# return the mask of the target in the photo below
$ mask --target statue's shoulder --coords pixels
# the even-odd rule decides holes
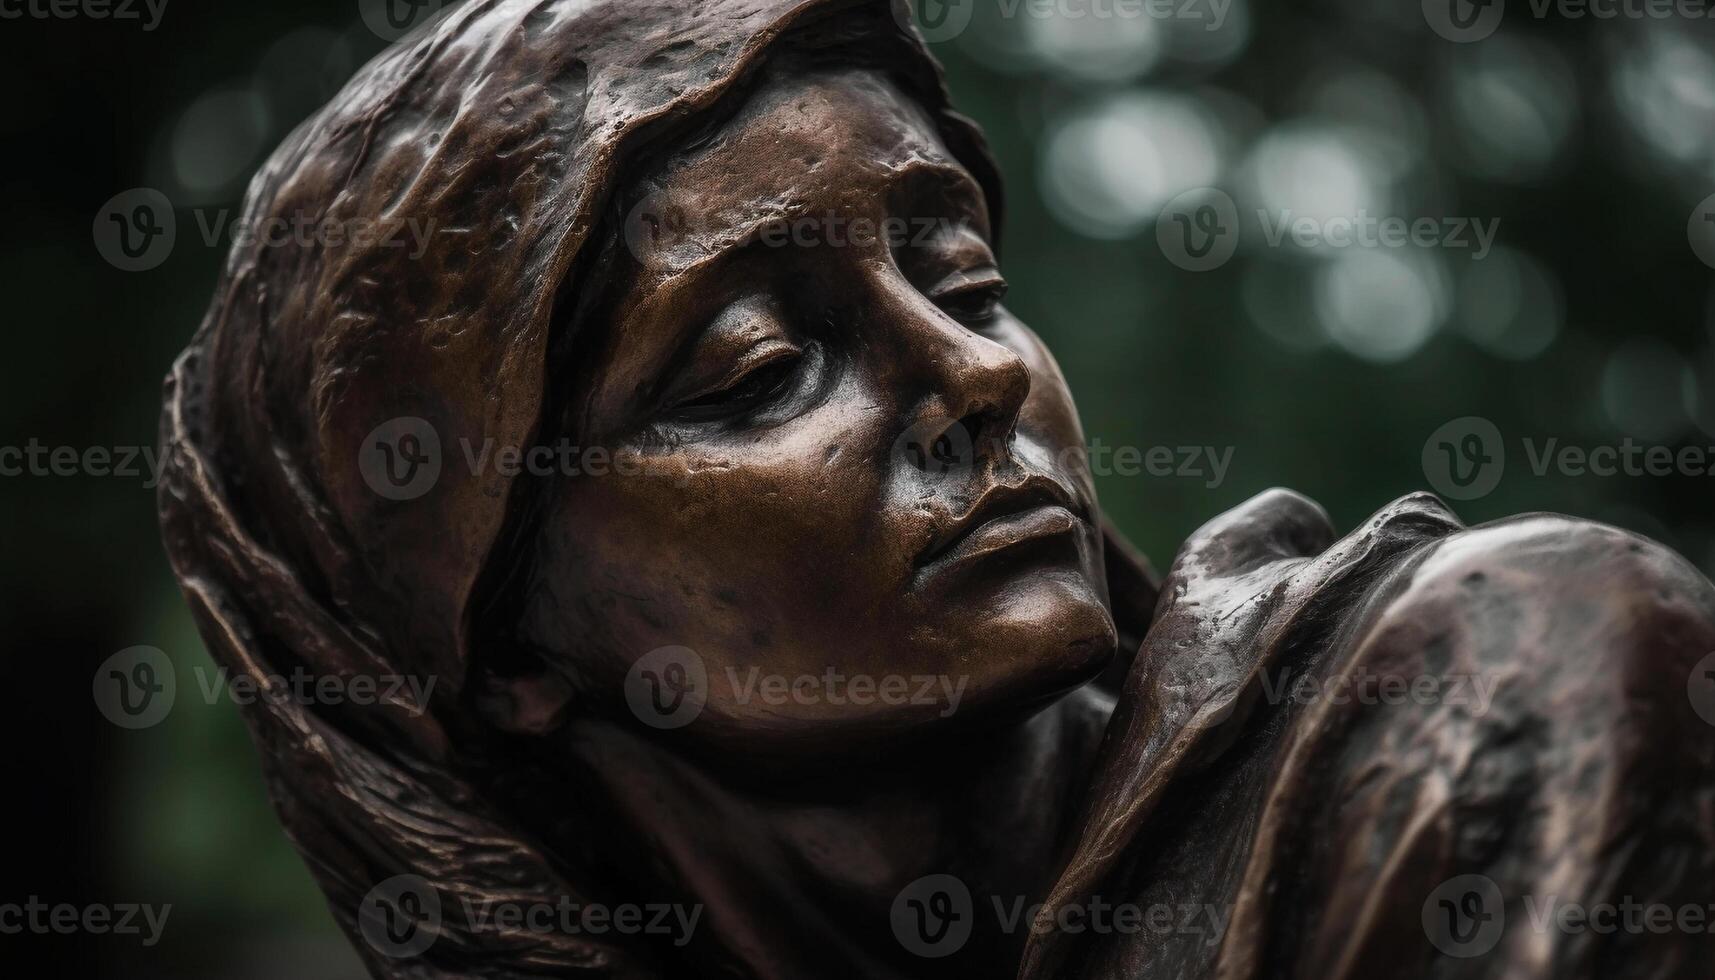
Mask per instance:
[[[1023,976],[1123,976],[1139,962],[1171,963],[1179,976],[1254,973],[1257,963],[1297,964],[1284,976],[1427,976],[1438,954],[1477,956],[1490,975],[1596,975],[1613,950],[1574,933],[1507,928],[1503,946],[1468,922],[1439,929],[1437,899],[1467,899],[1477,881],[1495,922],[1521,902],[1573,901],[1585,908],[1684,900],[1686,868],[1710,863],[1706,799],[1686,789],[1715,781],[1715,585],[1671,549],[1631,532],[1572,517],[1534,513],[1468,528],[1435,496],[1416,494],[1394,501],[1342,536],[1314,502],[1276,489],[1215,518],[1186,541],[1163,581],[1160,608],[1124,685],[1090,787],[1084,830],[1046,904],[1048,913],[1117,894],[1142,907],[1189,902],[1229,912],[1219,945],[1146,936],[1033,938]],[[1637,934],[1624,953],[1650,965],[1708,961],[1708,934]],[[1637,861],[1635,851],[1613,847],[1615,827],[1644,840],[1674,841],[1684,859]],[[1243,867],[1210,873],[1209,854],[1244,854]],[[1303,908],[1363,910],[1306,923]]]
[[[1291,491],[1273,489],[1210,521],[1182,546],[1164,583],[1165,598],[1142,651],[1133,696],[1152,705],[1145,716],[1194,729],[1253,709],[1255,681],[1285,673],[1317,683],[1346,684],[1351,676],[1436,680],[1446,675],[1480,677],[1513,695],[1518,719],[1555,715],[1570,723],[1568,704],[1596,705],[1626,714],[1646,690],[1648,701],[1677,708],[1650,722],[1667,732],[1687,721],[1686,697],[1705,659],[1715,657],[1715,585],[1685,558],[1650,538],[1597,522],[1557,514],[1533,513],[1467,527],[1433,494],[1412,494],[1392,502],[1341,537],[1319,505]]]
[[[1427,544],[1394,575],[1370,628],[1374,631],[1398,629],[1415,621],[1444,631],[1455,626],[1562,650],[1596,645],[1603,640],[1611,650],[1659,650],[1670,632],[1677,639],[1709,634],[1715,619],[1715,584],[1677,552],[1645,536],[1590,520],[1550,513],[1531,513],[1454,531]]]
[[[1516,599],[1533,597],[1563,603],[1572,595],[1649,605],[1672,601],[1708,603],[1715,591],[1708,578],[1680,554],[1648,537],[1587,519],[1551,513],[1530,513],[1467,527],[1440,499],[1429,493],[1413,493],[1392,501],[1342,537],[1324,510],[1302,494],[1279,488],[1264,492],[1210,521],[1189,538],[1175,559],[1169,577],[1182,590],[1196,590],[1199,580],[1218,588],[1262,576],[1284,584],[1295,580],[1299,588],[1336,589],[1344,579],[1354,600],[1365,590],[1387,589],[1395,610],[1436,599],[1501,592]],[[1354,577],[1353,568],[1368,567],[1380,574]]]

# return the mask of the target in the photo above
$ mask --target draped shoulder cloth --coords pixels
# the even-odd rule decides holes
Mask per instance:
[[[1375,977],[1686,977],[1706,975],[1715,953],[1715,714],[1686,694],[1715,661],[1715,586],[1671,550],[1617,529],[1554,515],[1529,515],[1468,529],[1427,493],[1401,498],[1340,539],[1321,509],[1297,494],[1273,490],[1214,520],[1185,543],[1164,582],[1158,608],[1109,726],[1074,852],[1038,921],[1101,902],[1169,911],[1157,929],[1034,932],[1022,977],[1364,980]]]

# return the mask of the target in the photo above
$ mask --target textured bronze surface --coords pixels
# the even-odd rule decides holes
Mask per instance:
[[[606,3],[470,2],[385,53],[279,149],[250,188],[247,222],[294,214],[427,230],[421,251],[391,240],[235,247],[204,325],[168,380],[161,518],[176,571],[216,660],[251,676],[408,677],[380,707],[263,698],[245,710],[281,821],[376,976],[1248,978],[1706,975],[1715,948],[1706,932],[1601,935],[1529,928],[1522,897],[1708,904],[1715,896],[1715,733],[1685,696],[1694,665],[1715,650],[1715,590],[1661,546],[1596,524],[1540,515],[1467,530],[1432,497],[1404,497],[1342,539],[1314,503],[1278,490],[1214,520],[1185,543],[1162,584],[1101,518],[1070,393],[1045,346],[1000,304],[999,183],[976,129],[948,109],[938,69],[890,4],[835,0]],[[1435,939],[1436,889],[1475,874],[1505,895],[1507,931],[1479,956],[1450,955]],[[490,911],[582,905],[678,909],[681,931],[574,928]],[[755,678],[904,678],[918,698],[757,697]],[[1292,697],[1379,676],[1480,685],[1486,701]],[[1072,929],[1094,903],[1209,910],[1219,929]],[[522,469],[572,446],[584,468]],[[908,932],[946,911],[967,935]],[[930,876],[955,879],[964,902],[941,903]],[[399,897],[426,884],[435,916]]]

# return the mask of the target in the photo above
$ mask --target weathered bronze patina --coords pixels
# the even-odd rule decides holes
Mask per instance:
[[[1403,498],[1342,539],[1314,503],[1278,490],[1215,519],[1186,542],[1161,583],[1100,518],[1071,396],[1047,349],[1000,301],[1000,184],[976,130],[948,109],[938,69],[890,4],[833,0],[692,0],[671,4],[470,0],[378,59],[279,149],[250,188],[247,220],[306,213],[338,224],[427,229],[422,251],[393,235],[234,249],[207,319],[169,379],[163,434],[173,456],[160,498],[167,546],[212,654],[234,670],[265,676],[412,677],[384,705],[264,698],[245,710],[281,821],[376,976],[1299,978],[1708,975],[1715,942],[1698,930],[1603,934],[1532,926],[1524,902],[1697,904],[1715,901],[1715,733],[1687,697],[1687,677],[1715,647],[1715,591],[1664,548],[1612,528],[1544,515],[1468,529],[1430,496]],[[635,908],[640,920],[531,915],[503,909]],[[1426,682],[1431,698],[1361,697],[1378,678]],[[1102,906],[1142,911],[1134,928],[1100,926]]]

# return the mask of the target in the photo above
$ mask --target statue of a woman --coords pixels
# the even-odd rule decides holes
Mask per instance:
[[[1000,183],[977,130],[949,109],[938,69],[893,6],[873,0],[469,0],[375,61],[277,151],[249,189],[246,219],[306,218],[347,234],[234,248],[208,317],[169,379],[163,430],[173,457],[160,499],[168,551],[214,657],[235,670],[382,691],[380,706],[355,698],[263,699],[245,710],[281,821],[376,976],[1259,978],[1689,976],[1715,960],[1707,928],[1578,929],[1560,909],[1707,907],[1715,895],[1715,733],[1686,692],[1715,646],[1715,591],[1686,561],[1635,535],[1563,517],[1531,516],[1470,529],[1425,494],[1397,500],[1345,538],[1305,498],[1277,490],[1213,520],[1184,544],[1161,583],[1101,519],[1070,394],[1047,349],[1002,303]]]

